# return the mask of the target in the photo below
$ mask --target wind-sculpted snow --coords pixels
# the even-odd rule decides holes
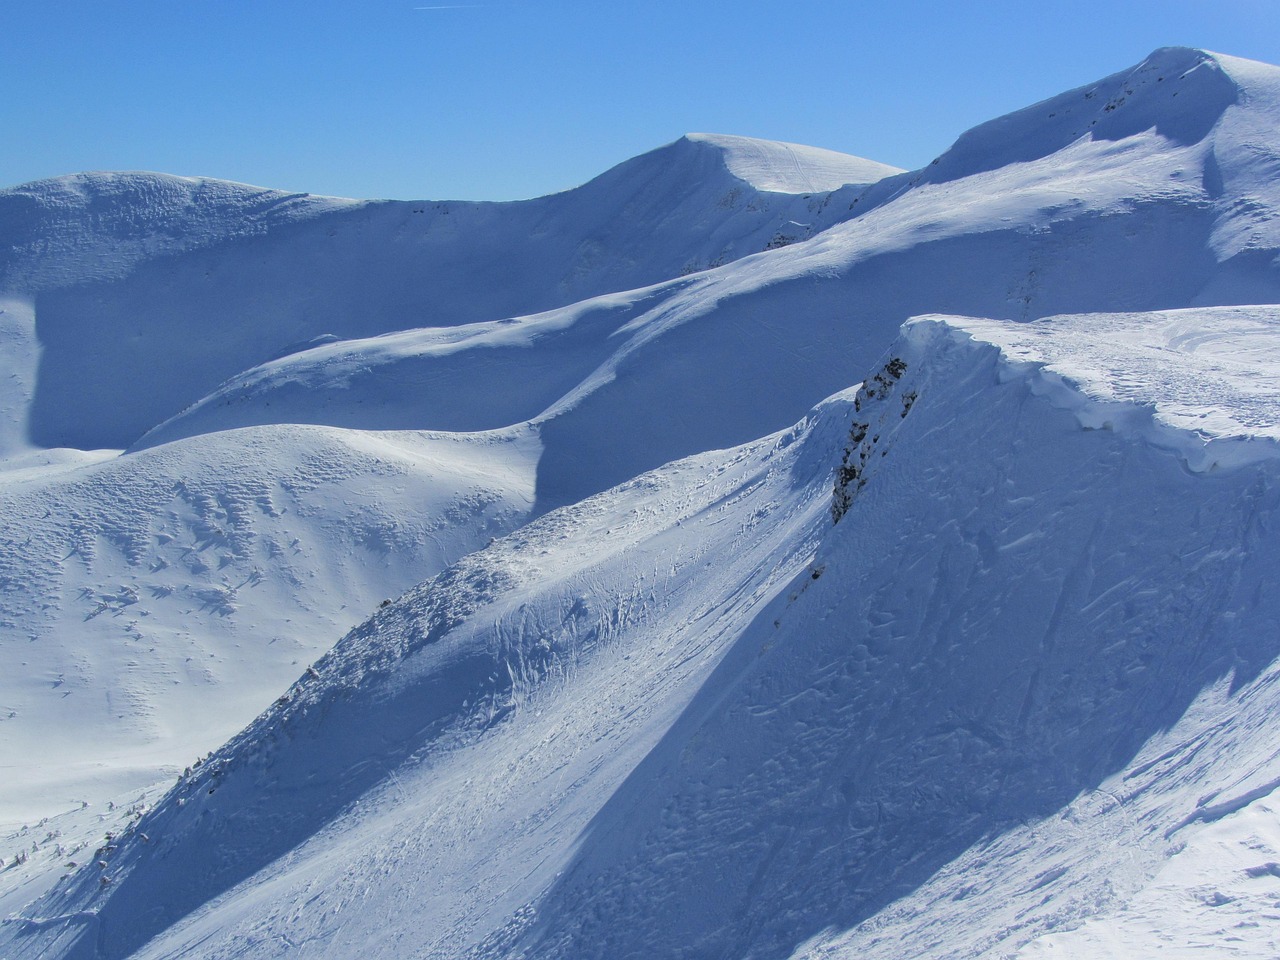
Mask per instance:
[[[835,191],[846,185],[868,185],[904,171],[881,163],[809,146],[724,135],[695,133],[687,135],[689,142],[710,144],[722,151],[726,168],[736,177],[759,190],[784,193],[813,194]]]
[[[11,780],[0,805],[0,818],[28,821],[137,787],[213,748],[243,726],[344,629],[364,618],[371,608],[524,521],[531,505],[536,439],[521,434],[475,437],[359,433],[312,427],[263,427],[186,441],[73,469],[33,470],[0,486],[0,675],[3,679],[4,764]]]
[[[1251,738],[1274,728],[1277,601],[1267,588],[1279,557],[1268,533],[1280,507],[1280,462],[1274,454],[1246,466],[1195,475],[1136,429],[1084,429],[1076,416],[1095,391],[1070,410],[1037,392],[1037,374],[976,339],[979,324],[948,325],[916,324],[893,352],[907,372],[853,419],[887,410],[898,424],[880,465],[818,551],[813,570],[822,574],[793,604],[751,624],[678,722],[577,840],[571,864],[549,894],[538,898],[515,955],[530,957],[753,956],[1001,956],[1042,932],[1120,907],[1183,839],[1206,795],[1241,796],[1215,818],[1271,793],[1280,767],[1265,749],[1237,765]],[[960,865],[892,929],[902,937],[878,935],[877,915],[958,858]],[[1212,753],[1216,745],[1231,755],[1171,776],[1168,750]],[[1042,329],[1048,364],[1073,361],[1079,342]],[[1109,825],[1125,836],[1124,853],[1100,858],[1082,837],[1106,836]],[[984,868],[994,838],[1030,823],[1047,825],[1010,838],[1000,870]],[[1147,318],[1111,318],[1114,331],[1140,336]],[[1043,829],[1078,841],[1068,852],[1036,838]],[[1247,706],[1254,730],[1232,730],[1231,716]],[[1254,331],[1258,348],[1274,348],[1273,328]],[[1188,710],[1203,695],[1215,717]],[[1054,828],[1064,809],[1077,827]]]
[[[434,423],[435,429],[461,431],[496,429],[533,419],[589,378],[616,349],[621,330],[668,291],[666,287],[598,298],[538,316],[451,327],[410,330],[364,339],[323,343],[248,370],[187,409],[144,434],[135,450],[181,438],[245,425],[281,422],[327,424],[360,429],[411,429]]]
[[[1280,437],[1280,305],[1189,309],[1162,313],[1055,317],[1016,326],[984,320],[950,318],[941,320],[984,341],[997,344],[1008,358],[1036,366],[1035,390],[1073,410],[1085,427],[1139,431],[1151,442],[1177,452],[1192,470],[1203,471],[1275,457]]]

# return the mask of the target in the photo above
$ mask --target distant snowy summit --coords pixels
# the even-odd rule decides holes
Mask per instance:
[[[802,194],[827,193],[847,185],[866,185],[902,170],[826,149],[742,137],[693,133],[615,167],[585,185],[546,198],[498,203],[438,200],[358,200],[288,192],[206,177],[188,177],[148,172],[88,172],[50,178],[0,190],[0,235],[6,242],[0,253],[0,291],[42,289],[62,283],[121,276],[144,260],[238,238],[263,234],[300,221],[367,205],[409,207],[423,214],[426,205],[443,203],[486,208],[557,205],[570,196],[611,191],[633,192],[638,188],[668,193],[671,188],[745,186],[763,193]],[[655,197],[666,205],[668,196]]]
[[[149,259],[183,252],[234,239],[264,234],[300,220],[349,208],[358,202],[293,193],[204,177],[183,177],[151,172],[87,172],[41,180],[0,191],[0,291],[30,293],[79,282],[119,278]]]
[[[622,344],[611,326],[585,321],[639,305],[665,328],[708,314],[756,318],[755,290],[821,276],[859,291],[837,297],[843,318],[813,335],[860,354],[863,341],[881,343],[912,313],[939,312],[1024,319],[1053,314],[1269,301],[1277,283],[1266,252],[1280,247],[1280,190],[1269,167],[1280,100],[1277,68],[1185,48],[1168,48],[1129,69],[975,127],[923,170],[909,172],[815,147],[697,132],[625,162],[575,189],[533,200],[505,203],[339,200],[281,193],[237,184],[145,174],[94,174],[43,181],[0,194],[0,293],[41,298],[37,320],[41,380],[32,382],[28,433],[37,446],[126,448],[168,421],[147,443],[198,430],[267,423],[284,416],[348,427],[470,429],[509,426],[552,408]],[[559,344],[580,344],[571,361],[523,363],[542,349],[512,351],[524,383],[539,384],[526,403],[501,402],[511,392],[490,389],[492,372],[461,374],[500,343]],[[536,337],[477,327],[460,339],[449,331],[573,306],[572,336],[549,336],[566,322],[553,317]],[[816,374],[810,403],[856,376],[866,358],[849,356],[836,373]],[[816,323],[836,309],[819,287],[805,313]],[[376,396],[350,387],[349,371],[381,381]],[[389,362],[419,389],[405,391],[389,374]],[[738,270],[742,258],[765,253],[770,261]],[[758,432],[743,429],[717,442],[739,442]],[[862,331],[854,337],[833,333],[844,322]],[[671,290],[633,293],[663,283]]]
[[[1277,68],[1197,49],[1172,47],[1157,50],[1136,66],[976,126],[965,133],[927,170],[928,180],[940,182],[1034,160],[1056,153],[1083,139],[1114,142],[1152,130],[1176,147],[1198,142],[1210,133],[1229,107],[1241,101],[1243,93],[1273,95]]]
[[[761,191],[796,194],[828,192],[847,185],[866,185],[904,171],[889,165],[834,151],[805,145],[719,134],[689,133],[679,142],[719,151],[726,169],[734,176]]]
[[[45,365],[30,420],[32,441],[40,447],[122,448],[240,372],[319,338],[363,338],[412,328],[441,327],[527,315],[594,297],[670,281],[808,238],[851,214],[851,199],[893,168],[822,150],[741,138],[694,135],[629,160],[575,189],[533,200],[508,202],[349,200],[288,193],[215,180],[144,173],[95,173],[48,179],[0,192],[0,296],[39,300],[36,322]]]

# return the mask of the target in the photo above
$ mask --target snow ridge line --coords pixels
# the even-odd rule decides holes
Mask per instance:
[[[1023,379],[1032,394],[1047,401],[1056,408],[1072,413],[1083,430],[1109,430],[1144,442],[1178,457],[1192,473],[1212,473],[1280,458],[1280,441],[1263,429],[1235,423],[1232,434],[1208,433],[1185,424],[1156,397],[1136,399],[1110,397],[1108,384],[1062,366],[1072,358],[1066,350],[1059,352],[1053,333],[1053,324],[1069,324],[1075,317],[1050,318],[1036,323],[1038,330],[1050,332],[1043,343],[1016,351],[990,335],[998,322],[974,318],[932,315],[911,318],[903,326],[900,353],[922,357],[948,346],[996,350],[999,382]]]
[[[1256,801],[1268,796],[1280,787],[1280,778],[1275,778],[1247,791],[1237,797],[1214,804],[1202,806],[1165,831],[1164,838],[1168,839],[1185,827],[1198,822],[1213,823],[1246,808]]]

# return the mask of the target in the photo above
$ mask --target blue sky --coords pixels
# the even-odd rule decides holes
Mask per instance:
[[[662,0],[477,0],[431,0],[154,2],[150,0],[8,0],[0,6],[0,83],[5,150],[0,151],[0,186],[87,169],[143,169],[232,179],[291,190],[362,197],[504,199],[533,196],[577,185],[619,162],[695,130],[812,143],[909,168],[926,164],[964,130],[981,121],[1132,65],[1159,45],[1191,45],[1280,64],[1280,0],[925,2]]]

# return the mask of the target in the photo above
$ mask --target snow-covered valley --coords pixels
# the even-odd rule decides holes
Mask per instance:
[[[1280,954],[1280,639],[1273,530],[1280,498],[1280,68],[1179,48],[1160,50],[1136,67],[973,129],[924,170],[908,172],[814,148],[699,133],[625,163],[572,192],[513,204],[344,201],[147,174],[90,174],[0,191],[0,583],[1,957],[720,957],[729,958],[1263,956]]]

